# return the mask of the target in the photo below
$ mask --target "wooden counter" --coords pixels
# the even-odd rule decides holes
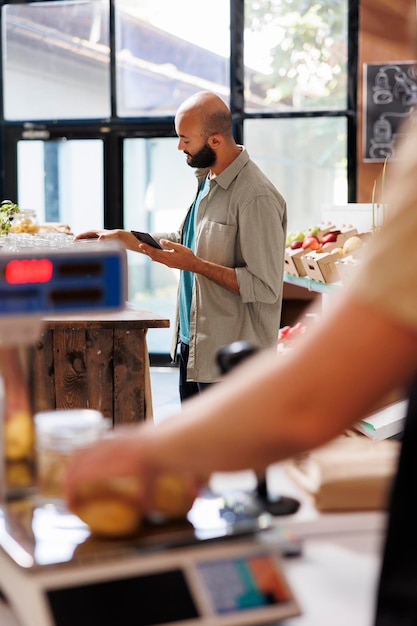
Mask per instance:
[[[149,360],[146,341],[147,328],[169,328],[170,320],[149,312],[128,307],[122,311],[114,313],[45,318],[43,331],[36,346],[29,348],[27,364],[29,389],[34,412],[58,409],[91,408],[100,410],[104,416],[112,418],[114,424],[142,421],[152,416],[152,406],[149,370]]]

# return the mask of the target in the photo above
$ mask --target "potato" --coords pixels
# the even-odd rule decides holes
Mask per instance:
[[[138,490],[138,481],[134,478],[116,478],[101,482],[93,481],[83,484],[79,494],[79,502],[71,509],[82,521],[88,525],[92,534],[113,538],[129,536],[139,529],[142,521],[142,513],[133,498]]]
[[[116,495],[102,496],[84,501],[76,507],[73,511],[82,521],[88,525],[91,533],[98,536],[113,538],[119,538],[129,536],[135,533],[140,527],[142,520],[142,516],[138,508],[130,502]]]
[[[356,250],[362,247],[363,243],[360,237],[356,236],[351,236],[353,237],[350,237],[344,242],[343,247],[343,251],[344,255],[351,254]]]
[[[84,483],[80,489],[78,503],[72,507],[72,512],[88,525],[92,534],[103,537],[118,538],[131,535],[140,529],[144,516],[142,511],[136,502],[136,495],[142,491],[139,479],[132,477],[124,478],[111,478],[106,481]],[[187,481],[183,476],[167,472],[161,474],[156,478],[153,488],[153,513],[172,519],[185,518],[194,501],[194,497],[190,497]]]
[[[176,474],[167,472],[159,475],[155,482],[154,493],[154,506],[157,512],[161,513],[171,518],[185,517],[192,506],[194,499],[190,497],[187,485],[184,478]]]
[[[33,456],[34,436],[34,430],[33,421],[31,413],[22,409],[16,411],[9,417],[5,421],[4,429],[5,445],[5,456],[7,460],[15,461]]]

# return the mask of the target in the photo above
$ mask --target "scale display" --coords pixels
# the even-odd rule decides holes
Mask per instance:
[[[56,626],[90,626],[95,623],[104,626],[113,626],[117,623],[126,626],[151,626],[171,624],[235,624],[239,626],[246,624],[258,624],[297,613],[295,603],[276,560],[270,551],[239,545],[228,555],[228,549],[214,552],[207,550],[207,555],[198,552],[189,559],[180,553],[178,560],[181,567],[114,580],[53,590],[46,590],[45,595]]]
[[[105,310],[123,307],[126,297],[126,253],[120,246],[94,243],[87,246],[74,245],[65,248],[48,250],[41,248],[10,253],[4,252],[0,255],[0,315],[64,313],[88,310]]]
[[[2,251],[0,255],[0,345],[27,345],[37,341],[41,331],[41,318],[49,314],[60,315],[93,312],[108,312],[123,309],[127,299],[127,264],[126,251],[118,245],[110,242],[96,243],[87,245],[71,244],[58,249],[47,249],[43,247],[12,252]]]

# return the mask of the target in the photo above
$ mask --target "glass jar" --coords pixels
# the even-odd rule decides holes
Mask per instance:
[[[111,418],[105,418],[100,411],[91,409],[63,409],[52,411],[41,411],[34,415],[36,442],[37,479],[39,495],[44,502],[50,502],[58,505],[63,504],[63,481],[68,461],[71,454],[75,449],[94,442],[104,437],[110,430],[112,426]]]
[[[33,235],[37,234],[39,230],[39,224],[37,218],[36,211],[32,209],[24,209],[14,215],[12,224],[9,232],[19,234],[25,233]]]

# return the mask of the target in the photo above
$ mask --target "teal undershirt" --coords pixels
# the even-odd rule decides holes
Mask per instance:
[[[194,280],[194,273],[184,270],[180,272],[179,297],[179,319],[180,323],[179,338],[182,343],[189,344],[190,332],[190,314],[192,295]],[[202,185],[196,197],[185,221],[183,232],[182,244],[195,252],[195,239],[196,221],[199,204],[209,191],[210,185],[209,177],[207,176]]]

